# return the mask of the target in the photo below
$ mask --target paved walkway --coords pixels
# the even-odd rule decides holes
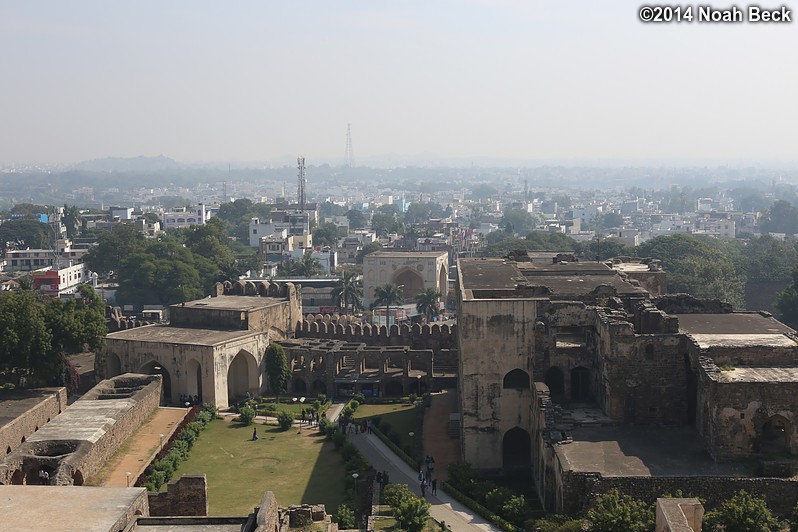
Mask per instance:
[[[118,450],[116,454],[103,468],[93,480],[97,485],[109,487],[125,487],[128,480],[126,472],[131,472],[130,483],[132,485],[150,462],[153,455],[158,452],[161,441],[160,435],[164,434],[163,441],[165,442],[188,412],[186,408],[159,407],[153,416],[134,433],[124,444],[126,448]]]
[[[421,496],[418,478],[418,471],[413,470],[391,451],[376,435],[361,434],[353,435],[349,438],[377,471],[387,471],[391,483],[405,483],[417,496]],[[435,520],[446,523],[453,532],[472,532],[499,531],[480,516],[473,514],[470,510],[447,495],[439,487],[437,496],[433,496],[427,491],[426,500],[431,503],[430,514]],[[335,421],[343,408],[344,404],[333,404],[327,412],[328,419]]]

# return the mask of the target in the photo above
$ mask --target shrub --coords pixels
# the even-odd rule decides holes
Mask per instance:
[[[706,532],[720,531],[729,532],[777,532],[783,529],[777,517],[773,516],[764,499],[748,493],[744,490],[740,490],[730,499],[725,501],[716,509],[705,514],[703,521]]]
[[[512,496],[501,506],[501,515],[506,519],[519,525],[523,523],[528,511],[526,502],[523,495],[518,495]]]
[[[283,411],[278,414],[277,419],[278,423],[282,430],[286,430],[290,429],[294,421],[294,417],[292,413]]]
[[[525,522],[525,530],[536,530],[540,532],[581,532],[583,529],[583,522],[579,519],[573,519],[566,516],[552,516],[536,520],[532,519]]]
[[[360,405],[361,404],[365,403],[365,397],[362,393],[358,392],[359,393],[354,394],[353,399],[357,401]]]
[[[408,397],[408,402],[413,403],[415,403],[418,398],[417,394],[413,393],[411,393]]]
[[[236,420],[246,426],[251,425],[254,421],[256,414],[255,410],[248,406],[247,406],[240,408],[238,419]]]
[[[429,513],[430,503],[418,497],[412,496],[401,501],[398,506],[393,508],[393,514],[397,521],[397,527],[410,532],[420,532],[424,527],[429,517]]]
[[[349,402],[348,406],[351,410],[354,413],[360,405],[360,401],[359,403],[358,401],[353,399]]]
[[[337,450],[341,448],[346,442],[346,437],[344,433],[339,430],[335,430],[332,439],[334,445]]]
[[[493,512],[496,513],[500,513],[503,505],[507,501],[514,495],[508,488],[501,487],[491,489],[485,496],[485,506]]]
[[[212,418],[215,418],[219,413],[218,409],[214,404],[210,403],[203,403],[201,408],[203,412],[206,412],[211,415]]]
[[[630,496],[621,494],[617,489],[613,489],[597,498],[596,502],[589,510],[587,516],[591,532],[614,532],[620,530],[632,532],[647,532],[654,528],[655,513],[652,506]]]
[[[358,449],[352,442],[347,442],[343,444],[340,450],[342,456],[345,461],[348,461],[354,456],[358,453]]]
[[[317,401],[321,404],[323,405],[324,404],[327,402],[327,398],[325,394],[319,394],[317,397]]]
[[[384,488],[383,493],[382,502],[390,506],[397,507],[404,500],[409,497],[413,497],[414,495],[410,490],[407,484],[389,484]]]
[[[178,436],[177,440],[185,441],[189,448],[193,447],[194,442],[196,441],[197,436],[194,432],[184,430]]]
[[[449,481],[452,484],[457,488],[464,491],[473,479],[477,478],[469,462],[456,462],[449,464],[447,469]]]
[[[357,528],[357,522],[354,510],[348,504],[340,504],[333,515],[333,519],[338,525],[339,529],[352,529]]]

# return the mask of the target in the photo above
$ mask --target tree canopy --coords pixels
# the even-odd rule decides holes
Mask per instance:
[[[36,293],[31,291],[8,292],[0,295],[0,379],[19,385],[33,386],[42,385],[66,385],[76,386],[76,382],[69,379],[68,365],[65,355],[86,349],[95,350],[102,346],[107,332],[104,311],[104,303],[89,285],[80,285],[76,297],[67,299],[39,299]]]

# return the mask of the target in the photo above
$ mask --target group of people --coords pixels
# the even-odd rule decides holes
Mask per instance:
[[[180,394],[180,401],[181,405],[190,405],[188,406],[200,405],[200,399],[198,395],[184,394]]]
[[[426,497],[426,491],[429,486],[432,495],[437,495],[437,479],[433,477],[435,460],[431,455],[426,455],[424,462],[424,466],[419,470],[419,480],[422,497]]]
[[[363,433],[364,434],[372,434],[373,430],[372,419],[365,420],[358,422],[353,420],[349,420],[339,417],[339,427],[346,435]]]
[[[308,408],[309,409],[302,409],[300,417],[302,423],[307,422],[311,425],[318,424],[321,417],[326,417],[326,413],[319,413],[312,409]]]

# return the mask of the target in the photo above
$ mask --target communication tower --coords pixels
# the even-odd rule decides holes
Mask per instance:
[[[297,158],[298,170],[298,203],[301,210],[305,211],[306,195],[306,186],[305,163],[305,158],[301,156]]]
[[[351,131],[351,124],[348,123],[347,126],[346,145],[345,160],[345,165],[350,168],[355,167],[355,162],[352,142]]]

